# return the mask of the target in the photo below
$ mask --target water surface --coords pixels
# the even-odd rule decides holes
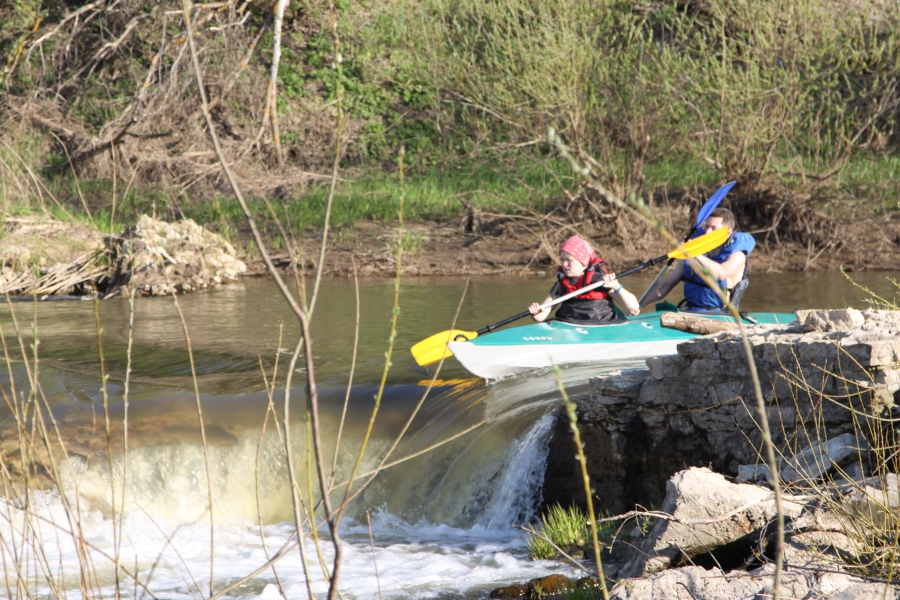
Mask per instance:
[[[296,529],[283,448],[284,381],[299,329],[271,280],[246,281],[179,298],[183,322],[171,297],[135,300],[131,377],[128,398],[128,453],[123,450],[122,428],[130,310],[127,300],[98,304],[111,426],[110,442],[105,434],[100,354],[94,302],[17,303],[0,306],[0,323],[13,360],[0,385],[9,394],[12,378],[20,394],[28,388],[28,374],[21,360],[20,339],[33,370],[35,346],[41,391],[70,454],[58,462],[71,507],[79,498],[81,527],[94,550],[92,560],[103,595],[112,595],[116,574],[107,557],[119,552],[123,564],[136,565],[152,593],[176,599],[209,589],[211,564],[207,463],[215,510],[214,588],[252,572],[292,539]],[[561,403],[554,374],[539,372],[488,384],[470,376],[454,360],[448,360],[429,396],[422,401],[433,372],[415,365],[408,348],[417,341],[452,325],[473,330],[516,313],[547,293],[547,278],[410,278],[401,285],[399,326],[386,386],[360,473],[370,472],[383,460],[390,464],[350,506],[342,525],[347,544],[342,590],[351,597],[479,597],[495,586],[555,572],[576,574],[570,566],[527,559],[521,532],[512,526],[536,518],[553,410]],[[359,282],[358,349],[352,384],[348,389],[357,324],[357,289],[352,280],[326,280],[316,304],[312,330],[326,460],[337,483],[347,480],[369,424],[385,362],[392,317],[393,281],[378,279]],[[786,312],[798,308],[865,307],[866,293],[835,273],[754,274],[742,309]],[[52,580],[77,597],[78,551],[70,539],[50,527],[24,537],[37,540],[55,568],[44,571],[31,561],[32,579],[47,594]],[[307,594],[300,553],[296,551],[231,594],[275,598],[278,579],[291,597]],[[290,433],[299,483],[308,502],[304,362],[293,373]],[[50,490],[34,493],[30,505],[48,521],[69,528],[62,497]],[[12,502],[3,509],[3,536],[22,545],[23,515]],[[596,369],[583,365],[562,370],[570,394],[582,394]],[[892,299],[898,290],[883,273],[861,273],[853,279]],[[15,420],[6,406],[0,420],[5,451],[16,446]],[[317,593],[325,590],[312,539],[303,542]],[[642,274],[622,281],[639,295],[653,276]],[[203,414],[208,451],[204,454],[198,416],[198,398]],[[143,594],[130,583],[122,586],[121,595]],[[376,558],[370,547],[367,517],[371,518]],[[122,525],[112,528],[114,511]]]

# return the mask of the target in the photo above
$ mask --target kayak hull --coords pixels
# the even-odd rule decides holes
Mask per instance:
[[[458,361],[470,372],[486,379],[498,379],[513,374],[552,366],[579,363],[591,363],[602,369],[620,365],[624,362],[675,353],[679,344],[698,335],[659,326],[661,311],[630,317],[625,322],[587,326],[560,322],[538,323],[502,330],[467,341],[449,342],[448,347]],[[760,323],[787,323],[794,320],[794,315],[787,313],[753,313],[753,317]],[[702,316],[720,321],[735,322],[731,316]]]

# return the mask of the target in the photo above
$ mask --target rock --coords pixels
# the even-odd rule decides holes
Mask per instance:
[[[819,507],[804,511],[802,515],[787,525],[785,529],[785,559],[791,564],[801,564],[825,560],[833,562],[837,559],[858,556],[861,547],[858,539],[861,533],[846,514],[837,515],[834,511]],[[853,534],[857,539],[852,539],[847,533],[846,526],[850,527]],[[797,554],[801,550],[805,555]],[[831,555],[825,558],[825,554]]]
[[[590,396],[576,399],[589,472],[599,500],[611,513],[624,513],[636,505],[662,504],[666,480],[685,466],[708,466],[715,471],[747,481],[765,481],[768,477],[764,466],[755,467],[762,445],[757,404],[741,340],[728,334],[721,334],[682,343],[678,354],[649,358],[646,370],[602,375],[590,380]],[[896,404],[896,438],[900,440],[900,311],[865,311],[865,327],[848,332],[799,332],[799,324],[755,326],[750,337],[751,353],[755,361],[776,453],[790,459],[799,451],[796,441],[825,440],[857,429],[864,417]],[[579,473],[571,451],[568,420],[560,416],[543,491],[545,501],[566,503],[581,496],[576,485],[561,484],[561,478],[548,473]],[[833,454],[851,449],[816,447],[790,467],[792,481],[799,475],[818,477],[811,469],[823,457],[832,464],[819,463],[826,471],[858,459]],[[781,460],[777,472],[789,467],[786,460]]]
[[[663,572],[647,579],[629,579],[618,584],[610,592],[610,598],[616,600],[668,600],[678,598],[692,598],[696,600],[719,600],[729,598],[753,598],[755,594],[762,586],[760,582],[748,575],[729,577],[718,569],[707,570],[701,567],[688,567]]]
[[[849,433],[845,433],[822,444],[817,442],[787,462],[780,472],[782,477],[786,482],[809,481],[816,480],[831,469],[835,465],[840,465],[852,457],[857,457],[868,452],[869,447],[866,441]]]
[[[559,574],[553,574],[542,578],[529,581],[525,597],[531,600],[553,596],[558,596],[565,592],[575,588],[575,584],[566,576]]]
[[[900,485],[898,485],[898,474],[889,473],[884,477],[874,477],[866,480],[864,485],[854,486],[845,499],[857,517],[864,523],[879,528],[889,522],[893,517],[885,513],[896,514],[900,506]]]
[[[595,590],[600,588],[601,584],[599,580],[593,577],[587,576],[589,577],[584,577],[576,581],[575,587],[579,590]]]
[[[895,600],[894,588],[890,587],[885,591],[885,584],[872,583],[869,582],[865,583],[854,583],[836,595],[832,596],[829,600]]]
[[[514,584],[509,586],[498,588],[490,592],[490,598],[500,600],[510,600],[520,598],[524,598],[528,588],[524,585],[518,584]]]
[[[759,599],[771,597],[772,575],[774,567],[767,565],[755,572],[733,571],[726,574],[716,568],[709,570],[699,567],[685,567],[666,571],[644,579],[630,579],[622,581],[610,591],[610,600],[670,600],[680,598],[689,598],[693,600]],[[895,596],[892,588],[885,589],[884,584],[862,582],[848,574],[787,568],[782,576],[781,598],[788,598],[808,600],[850,600],[854,599],[879,600],[884,596],[885,600],[894,600]],[[834,566],[821,565],[828,571],[834,571]]]
[[[739,482],[766,482],[770,480],[771,476],[771,469],[766,464],[754,464],[752,465],[739,465],[736,480]]]
[[[861,312],[852,308],[834,310],[799,310],[795,312],[802,330],[808,332],[816,331],[823,332],[831,332],[848,331],[864,325],[866,319]]]
[[[775,516],[774,498],[770,490],[754,485],[729,483],[724,477],[704,468],[691,468],[675,474],[666,484],[667,494],[660,511],[673,516],[678,521],[660,519],[634,556],[619,573],[625,577],[646,576],[678,564],[697,555],[709,552],[754,533]],[[803,509],[799,504],[786,501],[782,503],[786,515],[792,518],[798,516]]]

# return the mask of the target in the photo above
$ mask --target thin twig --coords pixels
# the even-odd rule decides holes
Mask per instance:
[[[209,592],[211,596],[214,592],[214,566],[215,550],[214,541],[215,537],[214,524],[214,502],[212,482],[209,460],[209,452],[198,381],[190,336],[186,322],[178,300],[178,294],[173,290],[172,294],[174,305],[178,313],[187,345],[188,355],[190,363],[192,380],[196,402],[201,437],[208,490],[208,501],[210,521],[210,573]]]
[[[329,10],[334,47],[334,67],[336,71],[336,104],[337,110],[335,136],[335,153],[332,168],[331,178],[325,212],[322,235],[322,240],[317,265],[317,270],[309,305],[309,314],[312,315],[316,301],[322,276],[329,231],[330,219],[339,170],[341,153],[341,140],[343,133],[343,123],[344,119],[343,106],[343,96],[342,81],[343,77],[340,39],[337,29],[337,18],[335,12],[333,0],[329,0]]]
[[[366,515],[367,519],[369,538],[372,552],[375,574],[379,597],[379,599],[383,600],[383,597],[380,584],[380,579],[378,571],[376,554],[372,529],[370,513],[367,511]]]
[[[278,73],[281,55],[281,32],[284,13],[289,0],[278,0],[275,7],[273,38],[273,51],[268,92],[269,116],[272,128],[273,142],[279,167],[284,167],[284,158],[281,146],[277,107],[277,85]]]
[[[561,371],[557,365],[553,366],[559,388],[570,423],[570,427],[573,434],[577,454],[576,458],[579,463],[585,492],[597,571],[604,600],[609,600],[609,594],[602,566],[602,561],[600,553],[598,534],[598,528],[593,506],[593,497],[583,447],[577,422],[576,405],[570,400],[563,384]]]
[[[544,535],[530,527],[514,524],[513,527],[524,531],[530,535],[540,538],[551,546],[562,556],[571,562],[571,563],[584,572],[589,575],[592,573],[587,569],[578,561],[569,555],[558,546],[550,539]]]
[[[351,255],[351,260],[353,268],[354,280],[356,315],[354,331],[354,342],[347,387],[340,422],[336,436],[333,462],[332,466],[331,483],[333,485],[336,472],[341,438],[351,393],[357,359],[360,329],[360,308],[361,304],[360,299],[358,274],[355,260]]]

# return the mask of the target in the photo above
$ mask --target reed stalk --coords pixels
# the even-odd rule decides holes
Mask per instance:
[[[358,478],[369,477],[347,500],[352,501],[368,487],[379,473],[386,468],[394,466],[417,455],[430,451],[460,436],[460,433],[442,441],[423,452],[389,463],[387,462],[405,435],[422,406],[430,394],[443,366],[445,356],[438,363],[434,373],[420,399],[412,411],[398,434],[391,445],[384,454],[378,465],[372,470],[357,477]],[[466,284],[457,306],[455,314],[450,326],[451,330],[455,328],[458,317],[468,290],[469,280],[467,279]],[[462,433],[467,433],[487,421],[483,421]],[[347,485],[349,490],[352,480],[348,480],[340,485]]]
[[[312,589],[311,576],[303,542],[303,519],[301,513],[304,509],[296,474],[294,468],[293,447],[291,439],[290,418],[290,400],[293,374],[303,346],[304,340],[301,336],[292,354],[286,376],[284,387],[285,392],[283,410],[284,445],[289,481],[291,488],[293,515],[299,539],[299,550],[306,583],[307,591],[310,600],[315,600],[316,597]],[[316,530],[315,517],[312,507],[312,496],[310,491],[310,502],[309,519],[311,531]]]
[[[391,332],[388,338],[388,347],[381,375],[381,381],[378,386],[378,391],[375,395],[375,401],[363,439],[349,478],[347,488],[344,492],[344,499],[341,503],[341,512],[346,508],[350,498],[350,489],[358,471],[364,455],[372,432],[387,382],[387,377],[391,367],[391,357],[394,351],[394,341],[397,335],[397,321],[400,316],[400,279],[403,272],[401,268],[403,253],[403,160],[405,151],[402,145],[397,155],[398,176],[400,185],[398,216],[400,223],[397,229],[397,244],[395,250],[395,258],[397,269],[394,278],[394,303],[391,312]],[[340,512],[337,520],[340,521]]]
[[[333,66],[337,74],[336,85],[336,103],[337,111],[335,131],[334,157],[322,229],[322,235],[316,274],[311,297],[309,303],[309,310],[310,316],[314,309],[323,271],[334,196],[338,178],[341,154],[341,140],[343,133],[344,122],[343,91],[342,85],[343,73],[341,47],[337,26],[337,20],[333,0],[328,0],[329,15],[334,47],[334,61]],[[402,157],[401,159],[401,188],[402,186]]]
[[[376,581],[378,589],[379,599],[383,600],[383,596],[380,584],[380,578],[378,573],[377,560],[371,522],[370,513],[367,511],[366,515],[367,521],[370,544],[373,559],[373,563],[375,571]]]
[[[353,267],[355,300],[355,310],[354,341],[347,386],[339,425],[335,441],[335,446],[330,483],[333,487],[337,467],[341,438],[350,398],[357,360],[357,355],[359,343],[360,323],[360,309],[361,303],[360,299],[358,274],[355,259],[351,257]]]
[[[174,305],[178,313],[185,339],[190,363],[191,374],[197,409],[198,420],[202,443],[206,478],[208,490],[208,506],[210,522],[210,573],[209,592],[210,596],[214,594],[215,568],[215,548],[214,544],[215,538],[214,500],[211,473],[209,459],[209,451],[200,393],[191,341],[187,324],[180,306],[177,293],[173,291],[172,295]]]
[[[97,332],[97,344],[99,352],[101,383],[101,391],[103,399],[103,406],[108,468],[111,498],[111,512],[113,533],[115,580],[115,598],[119,600],[120,579],[119,581],[120,558],[118,551],[120,544],[120,532],[116,527],[117,520],[114,463],[111,432],[111,423],[109,411],[108,377],[106,373],[105,359],[103,347],[103,329],[101,323],[99,309],[99,301],[94,299],[94,313]]]
[[[576,405],[569,398],[562,381],[562,375],[558,366],[554,365],[554,370],[559,388],[570,424],[570,428],[573,434],[577,455],[577,460],[580,467],[588,511],[588,515],[597,571],[604,600],[609,600],[609,594],[602,566],[598,534],[598,525],[593,506],[593,492],[587,470],[587,463],[584,452],[577,421]]]
[[[279,327],[279,341],[276,354],[276,363],[273,369],[271,386],[267,378],[261,356],[259,360],[261,373],[264,379],[268,401],[266,413],[260,432],[259,441],[257,445],[254,467],[254,476],[258,527],[262,548],[266,556],[267,561],[271,561],[272,557],[268,550],[261,511],[262,499],[260,493],[260,474],[259,469],[262,458],[262,449],[270,415],[275,416],[274,407],[274,390],[277,373],[277,364],[281,349],[283,327]],[[282,597],[288,598],[283,583],[274,564],[270,567]],[[277,419],[273,418],[276,430],[278,430]],[[283,443],[283,438],[279,430],[278,434]]]

